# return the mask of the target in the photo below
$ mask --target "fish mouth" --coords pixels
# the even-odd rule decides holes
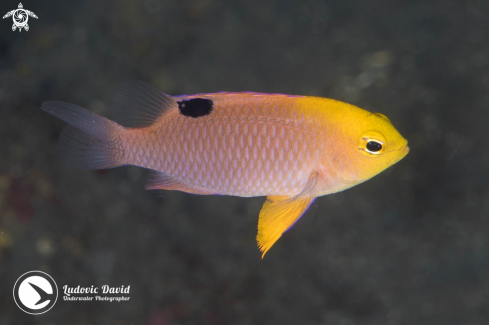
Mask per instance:
[[[410,149],[408,145],[408,141],[405,139],[403,139],[404,144],[405,145],[398,150],[403,153],[404,153],[404,156],[408,154],[410,151]]]
[[[409,153],[410,149],[406,144],[405,146],[399,149],[392,151],[396,151],[400,154],[396,154],[391,164],[394,164],[400,161],[401,160]]]
[[[398,152],[400,153],[397,158],[396,161],[396,162],[399,161],[405,157],[410,151],[410,149],[408,145],[407,144],[407,140],[405,146],[400,148]]]
[[[400,148],[400,153],[398,161],[404,158],[410,151],[410,149],[408,145],[406,144],[401,150]]]

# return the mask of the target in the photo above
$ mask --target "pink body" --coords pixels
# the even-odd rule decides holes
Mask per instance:
[[[173,177],[189,187],[204,189],[216,194],[246,196],[281,195],[292,196],[302,191],[313,169],[318,166],[321,155],[324,151],[313,127],[313,121],[302,116],[297,116],[292,106],[297,105],[292,96],[277,95],[273,96],[257,94],[253,95],[208,94],[200,97],[211,97],[214,104],[213,114],[195,119],[186,117],[175,110],[164,115],[148,128],[125,129],[120,139],[125,153],[124,161],[128,164],[140,166],[159,171]],[[196,96],[189,96],[176,99],[188,99]]]

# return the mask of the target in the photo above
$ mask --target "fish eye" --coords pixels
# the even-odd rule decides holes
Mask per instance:
[[[382,150],[382,144],[374,140],[370,140],[372,141],[367,142],[366,148],[369,152],[374,153],[376,153]]]
[[[387,148],[387,142],[384,136],[380,132],[376,131],[369,131],[363,134],[359,140],[358,149],[365,155],[373,158],[381,156],[385,152]]]

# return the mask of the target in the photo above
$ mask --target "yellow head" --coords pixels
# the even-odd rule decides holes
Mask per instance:
[[[400,160],[410,151],[407,142],[394,127],[386,116],[379,113],[371,113],[355,106],[340,102],[334,101],[330,107],[328,118],[334,122],[329,126],[333,126],[326,136],[334,141],[326,141],[327,150],[323,156],[321,168],[326,176],[328,185],[321,194],[326,194],[340,191],[365,181],[376,175]]]

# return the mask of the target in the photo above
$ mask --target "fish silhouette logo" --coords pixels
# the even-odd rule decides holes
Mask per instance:
[[[15,302],[20,309],[28,314],[37,315],[42,314],[48,311],[53,307],[57,300],[58,294],[58,288],[53,278],[46,273],[39,271],[30,271],[19,277],[14,286],[13,294]]]
[[[27,31],[29,30],[29,27],[27,23],[28,21],[28,16],[38,19],[38,16],[31,11],[23,9],[23,7],[22,3],[19,3],[18,8],[9,12],[3,16],[3,19],[7,18],[11,16],[13,17],[13,20],[12,31],[16,31],[17,27],[20,33],[23,28]]]

